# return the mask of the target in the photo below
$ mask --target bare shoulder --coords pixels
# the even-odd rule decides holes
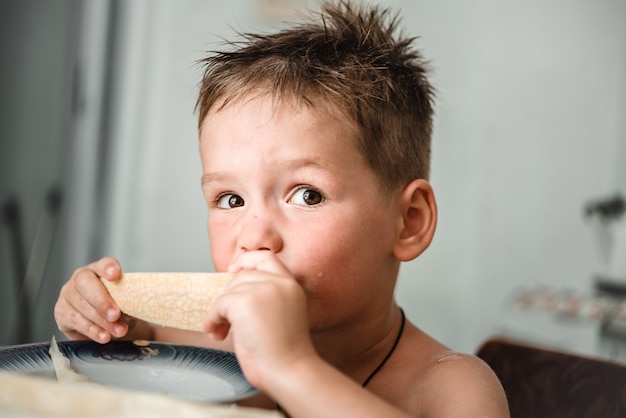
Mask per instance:
[[[432,416],[451,416],[460,417],[464,416],[499,417],[509,417],[509,412],[505,394],[498,379],[490,367],[480,359],[472,355],[445,350],[434,357],[424,370],[424,381],[427,387],[435,390],[438,395],[430,397],[424,406],[426,410],[432,411]]]
[[[397,359],[396,376],[405,390],[396,402],[414,416],[427,417],[451,416],[458,417],[482,417],[505,418],[509,417],[509,410],[505,394],[497,377],[488,365],[476,356],[453,351],[421,331],[411,324],[407,324],[407,334]]]

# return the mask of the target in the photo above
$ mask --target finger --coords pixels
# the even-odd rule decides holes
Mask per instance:
[[[231,327],[231,323],[228,317],[228,310],[232,305],[232,295],[238,292],[238,290],[228,290],[215,301],[208,311],[203,321],[202,325],[203,331],[207,332],[211,338],[217,341],[224,340],[229,334]]]
[[[110,336],[121,338],[128,332],[128,326],[121,317],[114,321],[110,321],[102,316],[88,301],[80,297],[72,298],[69,304],[71,309],[79,313],[84,319],[84,323],[88,328],[90,337],[98,333],[98,340],[107,339],[106,335],[102,334],[103,331]]]
[[[232,295],[242,292],[242,287],[247,287],[247,284],[255,279],[254,275],[249,275],[250,279],[246,280],[240,272],[227,286],[224,292],[210,307],[202,323],[202,328],[204,332],[208,333],[211,338],[216,341],[223,341],[228,335],[231,328],[231,323],[228,317],[228,309],[231,304],[228,300],[232,299]]]
[[[203,323],[203,330],[208,333],[211,338],[216,341],[222,341],[226,339],[230,331],[230,323],[226,322],[214,322],[207,316]]]
[[[107,268],[107,264],[111,265],[110,260],[116,264],[119,272],[119,264],[113,259],[107,260],[103,259],[104,262],[96,262],[86,268],[78,269],[62,290],[62,296],[67,302],[69,310],[74,310],[80,313],[84,317],[88,324],[93,324],[98,327],[97,331],[90,331],[90,337],[96,332],[103,330],[112,335],[118,337],[123,337],[128,331],[128,327],[121,319],[121,312],[113,300],[109,295],[93,268],[98,269]],[[101,334],[98,340],[106,338]],[[80,332],[87,332],[83,327]],[[76,319],[78,324],[83,322]]]
[[[239,255],[233,263],[229,266],[228,270],[231,272],[238,272],[242,270],[254,270],[263,271],[279,275],[290,275],[289,271],[283,263],[279,261],[275,254],[269,251],[249,251]]]
[[[213,304],[208,311],[202,328],[207,332],[212,333],[214,338],[218,337],[225,337],[231,326],[246,324],[251,326],[255,321],[260,320],[259,314],[263,314],[267,318],[267,312],[279,310],[286,305],[297,304],[305,304],[305,297],[302,289],[290,276],[279,276],[269,273],[249,270],[245,270],[238,273],[235,279],[231,282],[226,290]],[[298,297],[302,293],[301,302]]]
[[[121,311],[104,286],[101,282],[95,270],[87,269],[78,270],[69,283],[68,294],[67,298],[76,309],[89,308],[93,308],[97,314],[110,322],[114,322],[119,320],[121,316]],[[96,318],[92,314],[92,320]],[[75,285],[71,286],[72,282]]]
[[[92,324],[98,327],[98,332],[102,330],[110,334],[115,337],[120,338],[124,336],[128,333],[129,327],[125,320],[120,316],[116,321],[111,321],[101,315],[88,301],[83,298],[73,298],[71,301],[71,307],[80,313],[86,320],[90,324]],[[92,335],[95,331],[91,331]]]
[[[112,257],[104,257],[99,260],[89,265],[89,266],[98,277],[104,278],[108,280],[117,280],[121,277],[122,271],[119,261]]]
[[[55,318],[60,330],[71,339],[83,339],[87,338],[104,344],[112,339],[112,333],[87,318],[83,313],[76,309],[65,299],[60,299],[55,307]]]

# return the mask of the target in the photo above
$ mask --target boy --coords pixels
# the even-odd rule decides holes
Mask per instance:
[[[151,339],[234,350],[247,379],[265,395],[251,401],[255,406],[281,409],[291,416],[419,417],[508,417],[507,403],[500,384],[489,368],[475,357],[452,352],[408,321],[393,299],[400,263],[416,258],[431,244],[437,218],[435,198],[428,179],[433,95],[421,56],[411,49],[411,39],[395,39],[395,20],[377,7],[359,9],[345,2],[324,4],[320,22],[305,23],[272,35],[246,35],[235,51],[219,53],[204,60],[205,70],[198,100],[200,148],[203,170],[202,187],[209,211],[208,227],[215,270],[237,272],[236,278],[209,311],[204,323],[205,334],[157,327],[138,321],[127,322],[98,279],[118,280],[122,269],[115,260],[108,257],[76,271],[62,290],[54,312],[59,328],[70,338],[90,338],[103,343],[114,337]]]

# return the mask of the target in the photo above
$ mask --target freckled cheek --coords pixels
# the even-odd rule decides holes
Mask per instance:
[[[334,235],[333,240],[327,240],[319,246],[312,246],[304,252],[305,261],[309,274],[308,280],[312,283],[308,284],[313,295],[322,296],[328,304],[338,300],[345,300],[346,295],[357,295],[367,289],[366,283],[368,279],[383,261],[383,255],[387,246],[382,242],[384,237],[376,236],[368,225],[363,225],[358,228],[336,229],[344,232]],[[312,255],[307,258],[306,254]]]
[[[328,287],[328,282],[333,283],[333,286],[337,285],[338,278],[346,274],[346,260],[347,254],[339,249],[329,245],[325,245],[320,248],[308,247],[299,252],[300,258],[296,265],[300,272],[306,272],[306,280],[305,287],[314,290]]]

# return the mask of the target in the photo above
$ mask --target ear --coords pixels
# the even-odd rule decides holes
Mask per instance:
[[[418,179],[408,184],[401,192],[400,196],[398,197],[401,211],[398,223],[398,234],[396,242],[393,249],[393,255],[400,261],[409,261],[420,255],[431,243],[435,232],[437,220],[437,209],[436,202],[433,190],[430,184],[426,180]]]

